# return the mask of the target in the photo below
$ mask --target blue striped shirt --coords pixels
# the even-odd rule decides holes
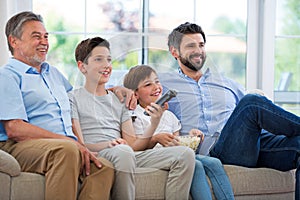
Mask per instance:
[[[201,130],[205,135],[205,140],[200,151],[201,154],[208,154],[209,149],[215,141],[214,137],[216,133],[220,133],[234,109],[240,100],[244,95],[244,88],[240,85],[217,72],[213,72],[208,68],[200,79],[196,81],[186,75],[179,69],[178,73],[170,72],[158,74],[165,92],[170,89],[174,89],[178,91],[177,96],[169,101],[169,110],[175,114],[182,124],[181,134],[186,135],[193,128]]]

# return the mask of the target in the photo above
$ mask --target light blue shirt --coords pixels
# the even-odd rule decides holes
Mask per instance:
[[[55,133],[76,138],[72,131],[69,100],[67,94],[68,91],[72,90],[72,87],[65,77],[54,67],[51,66],[47,63],[43,63],[41,69],[41,74],[34,68],[15,59],[11,58],[7,64],[0,68],[0,120],[4,120],[21,119],[29,123]],[[0,141],[4,141],[7,140],[7,136],[2,124],[1,122],[0,127]]]
[[[159,78],[164,88],[164,91],[171,89],[177,90],[177,96],[169,101],[169,110],[175,114],[182,124],[181,134],[186,135],[193,128],[201,130],[205,135],[205,140],[200,150],[200,153],[207,155],[210,148],[214,143],[216,138],[214,138],[215,133],[220,133],[234,109],[240,100],[244,95],[244,88],[237,83],[225,77],[221,74],[217,72],[212,72],[208,68],[198,82],[187,76],[179,69],[178,73],[171,72],[159,74]]]

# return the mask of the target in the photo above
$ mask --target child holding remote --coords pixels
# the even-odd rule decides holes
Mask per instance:
[[[146,65],[141,65],[132,67],[126,75],[123,83],[125,87],[134,90],[138,103],[137,107],[135,111],[136,117],[133,123],[136,134],[142,134],[150,123],[150,117],[144,114],[145,110],[149,115],[152,111],[148,111],[149,105],[157,100],[162,95],[162,87],[159,81],[157,74],[154,69]],[[191,194],[194,200],[207,200],[212,199],[209,185],[206,179],[206,174],[210,179],[215,196],[217,200],[230,200],[234,199],[233,192],[228,177],[225,172],[221,162],[217,159],[212,157],[197,154],[196,157],[196,163],[194,175],[191,188]],[[181,126],[179,121],[174,114],[167,110],[165,110],[162,116],[159,124],[155,131],[154,136],[152,137],[148,147],[151,148],[158,144],[159,144],[165,147],[179,145],[178,141],[176,138],[180,133]],[[189,134],[194,135],[203,136],[201,131],[196,129],[192,129]]]
[[[108,40],[98,37],[87,39],[82,41],[76,48],[75,55],[78,67],[85,77],[85,82],[84,87],[71,91],[69,95],[72,111],[72,119],[74,132],[86,147],[112,162],[115,168],[115,180],[112,192],[112,199],[116,200],[121,199],[126,199],[131,200],[135,199],[135,195],[134,174],[136,167],[145,167],[169,170],[169,177],[166,186],[166,199],[188,199],[194,168],[194,152],[186,147],[151,149],[146,150],[153,134],[158,125],[164,109],[158,105],[153,103],[148,108],[150,112],[149,123],[141,135],[137,136],[134,131],[131,118],[128,110],[124,104],[119,101],[115,94],[105,89],[105,85],[108,81],[112,72],[110,46]]]

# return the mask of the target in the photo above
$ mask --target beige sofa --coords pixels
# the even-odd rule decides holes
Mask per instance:
[[[261,168],[253,169],[228,165],[224,166],[232,184],[236,200],[294,200],[295,171],[282,172],[270,169]],[[44,199],[44,176],[38,174],[21,172],[18,162],[10,155],[0,149],[0,200],[39,200]],[[168,172],[154,169],[143,169],[139,168],[135,177],[136,181],[136,199],[146,200],[164,199],[164,189]]]

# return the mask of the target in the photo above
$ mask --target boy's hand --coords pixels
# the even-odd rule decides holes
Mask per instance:
[[[163,113],[165,109],[159,105],[154,103],[152,103],[145,108],[147,109],[145,109],[147,113],[151,116],[151,123],[156,123],[158,124]]]
[[[165,147],[172,146],[177,146],[179,145],[179,141],[176,136],[172,135],[174,134],[166,133],[158,133],[153,136],[156,142],[160,144]]]
[[[117,145],[122,144],[128,144],[127,141],[121,138],[117,138],[117,139],[111,141],[108,146],[110,147],[108,148],[111,148]]]

